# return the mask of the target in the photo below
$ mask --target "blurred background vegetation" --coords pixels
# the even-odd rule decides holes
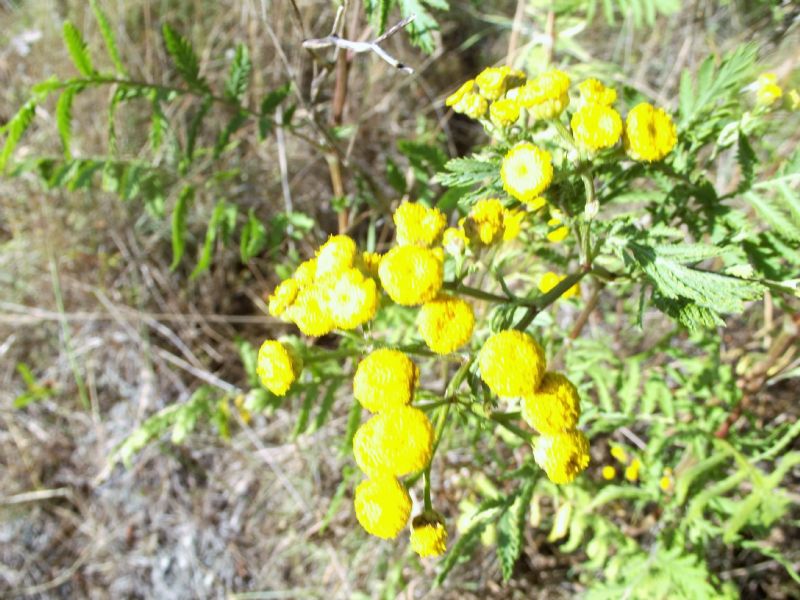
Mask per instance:
[[[127,81],[153,83],[153,94],[115,97],[110,85],[84,90],[72,100],[68,156],[55,97],[41,104],[0,185],[0,596],[141,598],[236,597],[244,598],[393,597],[487,598],[572,597],[585,588],[575,568],[587,555],[561,552],[548,523],[530,527],[511,580],[504,585],[496,555],[480,548],[438,591],[429,591],[436,567],[412,558],[403,544],[367,543],[351,512],[351,458],[337,451],[350,411],[346,385],[323,417],[297,426],[300,399],[252,414],[235,402],[248,377],[242,358],[263,339],[290,332],[286,325],[266,317],[264,295],[324,238],[343,227],[381,248],[391,240],[391,209],[402,196],[435,201],[442,192],[431,179],[448,158],[465,154],[483,136],[480,126],[445,111],[443,98],[462,82],[491,64],[510,62],[536,71],[548,59],[570,68],[576,79],[589,72],[619,86],[631,86],[674,109],[682,69],[694,70],[705,57],[754,40],[762,64],[785,82],[797,65],[800,9],[795,3],[770,1],[654,0],[463,1],[394,3],[387,22],[399,21],[403,9],[428,10],[413,44],[404,33],[393,36],[384,47],[416,72],[405,76],[370,54],[354,56],[348,66],[347,91],[324,49],[316,59],[301,46],[304,39],[328,36],[337,10],[335,2],[268,0],[98,0],[116,38]],[[65,19],[81,30],[90,54],[106,70],[105,39],[88,3],[74,0],[0,1],[0,125],[6,125],[40,81],[79,75],[61,38]],[[191,399],[201,385],[212,385],[230,396],[211,411],[214,427],[199,428],[179,445],[165,439],[146,447],[128,470],[108,463],[120,443],[153,412]],[[798,317],[775,309],[769,299],[728,324],[718,371],[741,377],[743,369],[787,356],[784,328]],[[781,563],[760,554],[730,551],[709,559],[710,570],[744,597],[797,598],[798,588]],[[250,87],[206,104],[203,93],[169,93],[184,88],[164,44],[164,23],[191,42],[199,56],[199,74],[211,89],[223,91],[240,43],[249,50]],[[467,434],[451,443],[440,471],[441,504],[455,517],[468,489],[487,495],[499,482],[473,476]],[[797,421],[797,379],[754,390],[749,408],[755,428]],[[620,359],[638,356],[646,342],[667,332],[655,318],[642,335],[609,320],[593,322],[592,338],[617,349]],[[796,510],[771,541],[796,568],[800,555]],[[348,38],[369,40],[377,35],[360,3],[351,2],[344,25]],[[774,165],[797,147],[800,136],[796,118],[770,145]],[[672,360],[667,350],[618,364],[617,369],[654,368]],[[647,536],[648,515],[618,515],[630,535]],[[708,177],[723,189],[735,173],[735,156]],[[182,205],[180,256],[176,261],[175,206]],[[557,318],[567,324],[578,315],[568,305]],[[783,482],[798,497],[796,473]]]

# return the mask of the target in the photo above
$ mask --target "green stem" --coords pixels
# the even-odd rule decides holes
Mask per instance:
[[[540,312],[552,304],[574,285],[578,283],[589,271],[583,268],[581,271],[568,276],[547,293],[539,297],[529,308],[514,328],[521,331],[526,329]]]
[[[501,413],[492,413],[489,417],[490,419],[526,442],[529,443],[534,439],[532,434],[524,430],[506,418],[508,416]]]
[[[553,125],[559,135],[562,139],[570,148],[575,150],[579,150],[575,141],[572,135],[566,127],[558,118],[557,118],[550,121]]]
[[[430,463],[423,473],[424,485],[424,510],[428,512],[433,510],[431,496],[430,468]]]
[[[534,306],[538,299],[521,298],[502,296],[460,284],[456,282],[445,282],[443,288],[460,294],[482,300],[512,304],[520,306]]]

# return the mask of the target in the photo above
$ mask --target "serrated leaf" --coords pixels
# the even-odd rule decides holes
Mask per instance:
[[[173,259],[169,270],[175,270],[180,262],[185,250],[186,220],[189,205],[194,197],[194,188],[191,186],[185,186],[179,196],[173,209],[171,225],[172,233],[172,247]]]
[[[168,23],[164,23],[162,29],[165,45],[168,53],[172,59],[174,65],[186,83],[191,87],[203,90],[207,90],[207,83],[199,76],[199,61],[193,47],[187,39],[176,32]]]
[[[9,122],[5,127],[6,133],[6,138],[0,157],[0,174],[4,171],[7,163],[10,157],[20,140],[22,136],[32,122],[35,115],[36,105],[32,100],[23,105],[20,109]]]
[[[73,87],[68,87],[60,94],[56,107],[56,119],[57,127],[64,151],[65,158],[71,158],[70,144],[71,140],[72,110],[73,100],[77,90]]]
[[[220,200],[216,204],[207,228],[204,242],[198,262],[189,279],[193,279],[210,267],[213,250],[218,233],[222,235],[223,239],[227,238],[230,234],[235,218],[237,210],[236,205],[228,204],[225,200]]]
[[[266,248],[268,242],[266,229],[261,220],[256,217],[252,209],[251,209],[248,215],[248,219],[242,229],[240,244],[240,253],[242,262],[246,263]]]
[[[500,179],[499,171],[500,173],[499,165],[494,161],[489,161],[475,157],[468,158],[458,158],[449,160],[444,166],[445,172],[440,172],[434,177],[434,181],[449,187],[460,187],[476,185],[485,183],[487,180],[492,181]]]
[[[247,113],[243,111],[239,111],[231,117],[225,127],[218,136],[213,153],[214,159],[219,158],[229,145],[231,136],[247,122]]]
[[[234,59],[231,65],[228,77],[225,84],[225,94],[232,101],[239,102],[245,94],[249,81],[252,66],[247,47],[240,43],[236,48]]]
[[[522,542],[526,525],[526,519],[535,485],[535,480],[529,478],[523,485],[518,496],[511,507],[506,511],[498,522],[497,531],[497,551],[501,566],[504,581],[508,581],[512,576],[514,566],[520,555],[522,547]]]
[[[90,5],[96,19],[108,53],[111,60],[118,74],[126,76],[127,72],[121,60],[113,31],[107,17],[98,4],[97,0],[90,0]]]
[[[82,75],[88,78],[93,76],[95,72],[92,63],[90,55],[88,53],[87,46],[79,30],[69,21],[65,21],[63,28],[63,37],[69,53],[76,68]]]
[[[286,83],[268,94],[261,102],[260,111],[261,115],[271,115],[277,108],[288,96],[291,90],[291,85]]]
[[[736,191],[740,193],[748,190],[752,187],[755,176],[755,167],[758,161],[757,157],[747,137],[740,131],[737,142],[737,153],[736,158],[740,168],[741,179]]]
[[[429,10],[434,9],[445,11],[449,9],[448,3],[444,0],[396,0],[403,18],[416,17],[407,28],[409,32],[412,43],[429,55],[435,50],[435,42],[433,33],[439,30],[438,23]]]

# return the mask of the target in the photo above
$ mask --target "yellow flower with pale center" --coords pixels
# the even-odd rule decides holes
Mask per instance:
[[[448,535],[443,516],[433,511],[428,511],[412,519],[412,528],[410,538],[411,549],[421,557],[433,557],[442,555],[446,550],[446,546]]]
[[[782,89],[777,83],[777,76],[773,73],[764,73],[757,78],[756,85],[757,104],[761,106],[770,106],[782,97],[783,93]]]
[[[543,378],[546,368],[546,362],[543,349],[533,337],[526,333],[514,330],[506,330],[493,335],[486,341],[479,354],[478,359],[481,378],[495,395],[506,397],[518,397],[533,394]]]
[[[419,311],[417,318],[417,325],[419,333],[430,349],[437,354],[448,354],[460,348],[470,340],[475,322],[474,313],[471,305],[464,300],[447,295],[441,295],[432,301],[424,304]]]
[[[628,481],[633,482],[637,481],[639,479],[639,475],[642,464],[638,458],[634,458],[625,470],[625,477]]]
[[[357,430],[353,440],[354,457],[359,468],[371,478],[381,474],[401,476],[420,471],[428,465],[432,455],[434,436],[433,427],[424,412],[411,406],[394,407],[374,415]]]
[[[620,115],[611,107],[595,103],[587,103],[580,107],[573,115],[571,119],[571,127],[576,141],[587,149],[594,151],[612,147],[619,141],[622,133],[622,121]]]
[[[425,303],[436,297],[443,284],[443,253],[441,249],[435,250],[413,246],[397,246],[384,255],[379,268],[379,275],[382,287],[395,303],[406,306],[413,306]]]
[[[378,270],[382,256],[380,253],[363,251],[361,257],[361,266],[366,275],[374,278],[378,278]]]
[[[275,317],[279,317],[290,307],[297,297],[300,287],[297,281],[293,278],[289,278],[280,283],[269,297],[269,313]]]
[[[256,370],[259,380],[264,387],[277,396],[284,396],[302,371],[302,361],[291,347],[276,340],[265,340],[258,351]]]
[[[371,412],[378,412],[407,405],[411,402],[418,380],[419,372],[417,366],[402,352],[392,349],[378,349],[369,354],[359,363],[353,380],[354,396],[364,408]]]
[[[412,506],[411,500],[407,490],[403,484],[394,477],[390,476],[379,476],[373,479],[364,480],[356,488],[354,498],[354,506],[357,519],[361,525],[369,534],[384,539],[394,539],[405,527],[408,521]]]
[[[578,87],[580,94],[582,103],[592,103],[610,106],[616,101],[617,95],[616,91],[612,88],[607,87],[597,79],[591,78],[582,82]]]
[[[546,473],[549,480],[557,484],[566,484],[572,482],[582,471],[588,467],[590,460],[588,439],[581,431],[573,430],[553,435],[546,435],[538,437],[534,444],[534,460]]]
[[[334,320],[328,308],[328,297],[330,290],[326,286],[318,284],[313,284],[300,290],[294,303],[285,311],[285,315],[298,327],[303,334],[314,337],[320,337],[329,333],[335,328]]]
[[[516,199],[526,203],[534,201],[543,191],[547,189],[552,181],[553,175],[552,159],[550,153],[528,142],[515,145],[504,157],[501,168],[501,174],[504,190]]]
[[[352,268],[345,271],[338,276],[332,284],[326,296],[327,302],[327,309],[333,321],[335,327],[346,330],[354,329],[374,318],[378,307],[378,298],[377,285],[373,279],[365,276],[357,269]]]
[[[538,288],[543,294],[546,294],[556,287],[560,282],[567,278],[565,276],[559,275],[553,272],[547,272],[539,279]],[[579,284],[576,283],[561,295],[562,298],[567,299],[575,296],[579,294]]]
[[[605,465],[602,470],[602,475],[603,479],[608,480],[613,480],[616,476],[616,471],[615,467],[610,465]]]
[[[561,219],[557,217],[553,217],[547,221],[548,226],[552,228],[547,234],[546,236],[549,241],[553,243],[560,243],[567,237],[569,230],[567,226],[563,225]]]
[[[438,208],[427,208],[424,204],[405,202],[398,207],[393,216],[396,229],[397,244],[401,246],[412,245],[427,247],[435,245],[440,239],[446,224],[446,217]]]
[[[509,127],[515,123],[519,119],[520,111],[520,106],[516,100],[508,98],[501,98],[492,103],[490,107],[490,119],[495,126],[500,128]]]
[[[475,80],[471,79],[460,86],[454,93],[447,97],[445,103],[447,107],[452,107],[459,103],[467,94],[474,93],[475,85]]]
[[[357,248],[354,240],[348,236],[344,235],[335,235],[330,237],[328,241],[320,247],[317,255],[316,274],[316,278],[320,279],[326,276],[333,275],[337,275],[354,266],[355,261],[357,254]]]
[[[298,266],[292,278],[297,282],[299,287],[302,288],[311,285],[314,281],[316,276],[317,262],[316,257],[305,261]]]
[[[580,413],[580,399],[577,389],[563,374],[555,372],[547,372],[536,390],[533,394],[523,396],[521,404],[523,419],[541,434],[550,435],[571,430],[576,427]]]
[[[503,233],[502,237],[503,241],[509,241],[515,239],[521,231],[525,219],[527,215],[526,211],[520,210],[512,210],[504,209],[503,214]]]
[[[469,244],[469,239],[464,231],[460,226],[459,228],[451,227],[445,230],[443,234],[443,249],[453,256],[463,255]]]
[[[501,98],[507,90],[511,73],[511,69],[505,65],[501,67],[490,67],[485,69],[476,77],[475,82],[478,86],[480,95],[487,99],[492,101]]]
[[[620,446],[615,445],[611,447],[610,452],[611,456],[621,463],[626,464],[628,461],[628,455],[626,451]]]
[[[541,74],[520,88],[517,97],[521,105],[529,110],[530,114],[537,119],[550,119],[558,117],[569,104],[569,97],[568,93],[570,82],[569,76],[561,70],[551,70]]]
[[[488,101],[482,96],[476,93],[468,93],[456,104],[453,106],[453,110],[457,113],[463,114],[473,119],[480,119],[485,115],[489,107]]]
[[[626,119],[623,139],[625,148],[629,156],[635,160],[650,162],[661,160],[671,152],[677,142],[677,135],[676,128],[670,116],[662,108],[656,108],[648,103],[641,103],[630,111]]]

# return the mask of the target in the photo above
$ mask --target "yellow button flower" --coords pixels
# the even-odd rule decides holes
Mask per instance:
[[[673,472],[671,468],[667,467],[663,469],[663,474],[659,481],[659,485],[660,489],[664,492],[668,492],[672,489],[673,483],[673,477],[672,479]]]
[[[380,281],[383,288],[393,301],[400,305],[411,306],[422,304],[435,298],[443,284],[443,252],[412,246],[400,246],[392,249],[384,255],[379,268]]]
[[[757,104],[761,106],[770,106],[782,97],[783,93],[781,88],[777,83],[777,76],[773,73],[764,73],[757,78],[756,85]]]
[[[566,484],[572,482],[588,465],[590,461],[588,438],[580,431],[574,430],[549,436],[540,436],[534,443],[534,460],[546,473],[551,482],[558,484]]]
[[[430,461],[432,454],[434,435],[433,427],[425,413],[415,407],[404,406],[386,410],[373,416],[358,428],[353,440],[354,457],[359,468],[370,477],[382,474],[402,476],[424,469]]]
[[[366,275],[374,278],[378,278],[378,270],[382,256],[378,253],[364,251],[361,256],[361,267]]]
[[[504,190],[516,199],[526,203],[534,201],[543,191],[547,189],[552,181],[553,175],[552,159],[550,153],[530,143],[525,142],[516,145],[504,157],[501,168],[501,174]]]
[[[553,272],[547,272],[539,279],[538,288],[544,295],[553,289],[562,281],[567,278],[565,276],[561,276]],[[575,284],[562,294],[562,298],[567,299],[575,296],[579,294],[579,284]]]
[[[401,246],[410,245],[429,247],[436,244],[440,239],[446,224],[446,217],[438,208],[427,208],[424,204],[405,202],[398,207],[393,216],[397,234],[397,244]]]
[[[492,103],[490,107],[490,119],[495,126],[500,128],[509,127],[515,123],[519,119],[520,111],[520,106],[516,100],[508,98],[501,98]]]
[[[460,226],[459,228],[451,227],[445,230],[443,234],[443,246],[445,251],[454,256],[460,256],[464,253],[469,244],[469,239],[464,231]]]
[[[476,93],[468,93],[456,104],[453,106],[453,110],[457,113],[463,114],[473,119],[480,119],[485,115],[489,107],[488,101],[482,96]]]
[[[349,269],[338,276],[327,294],[327,307],[336,328],[351,330],[373,319],[377,311],[378,305],[377,285],[373,279],[366,277],[357,269]]]
[[[354,396],[364,408],[372,412],[378,412],[407,405],[411,402],[418,379],[419,372],[415,364],[402,352],[392,349],[378,349],[366,356],[358,365],[354,378]]]
[[[527,215],[526,211],[522,210],[512,210],[504,209],[503,214],[503,232],[502,237],[503,241],[509,241],[515,239],[519,234],[521,232],[524,221]]]
[[[300,286],[295,279],[289,278],[280,283],[269,297],[269,313],[275,317],[279,317],[290,307],[297,297]]]
[[[260,347],[257,357],[257,375],[262,385],[277,396],[284,396],[302,371],[302,361],[290,346],[275,340],[266,340]]]
[[[561,70],[551,70],[541,74],[520,88],[517,96],[521,105],[528,109],[531,115],[537,119],[550,119],[558,117],[569,104],[569,98],[568,93],[570,82],[569,76]]]
[[[620,446],[615,445],[611,447],[610,452],[611,456],[621,463],[626,464],[628,461],[628,456],[625,450]]]
[[[316,278],[319,279],[329,275],[337,275],[353,267],[357,254],[357,249],[354,240],[348,236],[344,235],[336,235],[330,237],[328,241],[320,247],[317,255],[316,274]]]
[[[544,351],[532,336],[523,332],[508,329],[492,335],[486,342],[480,352],[478,358],[481,378],[495,395],[507,397],[519,397],[533,394],[545,374],[546,366]]]
[[[546,372],[538,388],[533,394],[524,396],[521,403],[523,419],[540,433],[544,435],[550,435],[574,429],[577,424],[580,413],[580,399],[577,389],[563,374],[555,372]]]
[[[412,506],[411,499],[405,486],[395,478],[390,476],[381,476],[376,478],[363,481],[356,487],[354,499],[354,506],[357,519],[361,525],[369,534],[384,539],[394,539],[405,527],[408,521]]]
[[[625,477],[628,481],[633,482],[637,481],[639,479],[639,475],[642,464],[638,458],[634,458],[625,470]]]
[[[485,69],[476,77],[475,82],[479,89],[480,95],[489,100],[496,100],[502,97],[508,89],[509,78],[511,71],[509,67],[505,66],[501,67],[490,67]]]
[[[446,98],[445,104],[449,107],[453,107],[457,104],[462,101],[467,94],[474,93],[475,87],[475,79],[470,79],[459,87],[458,90]]]
[[[448,535],[443,516],[433,511],[428,511],[416,517],[412,521],[412,528],[410,538],[410,544],[413,551],[417,553],[420,557],[433,557],[442,555],[446,551],[446,547]]]
[[[602,472],[601,472],[603,479],[608,480],[613,480],[616,476],[616,471],[615,466],[607,465],[602,468]]]
[[[612,147],[619,141],[622,133],[622,120],[617,111],[610,107],[594,103],[587,103],[580,107],[573,115],[571,121],[571,127],[576,141],[587,149],[594,151]]]
[[[298,266],[292,278],[297,282],[299,287],[302,288],[311,285],[314,281],[316,276],[317,262],[316,257],[305,261]]]
[[[473,309],[469,303],[461,299],[446,295],[440,295],[434,300],[423,305],[418,313],[417,324],[419,333],[430,349],[437,354],[450,354],[468,342],[471,337],[475,321]]]
[[[671,118],[663,109],[657,108],[648,103],[640,103],[629,112],[626,121],[623,141],[628,155],[635,160],[650,162],[661,160],[671,152],[677,142],[676,128]]]
[[[503,237],[504,227],[504,207],[499,199],[485,199],[475,202],[468,216],[463,223],[465,233],[474,244],[488,246],[500,241]]]
[[[303,334],[314,337],[320,337],[329,333],[336,327],[328,308],[328,297],[329,289],[318,284],[313,284],[301,290],[292,306],[288,308],[285,314],[300,330]]]
[[[616,91],[612,88],[607,87],[597,79],[591,78],[582,82],[578,87],[580,94],[582,103],[592,103],[610,106],[616,101],[617,95]]]

